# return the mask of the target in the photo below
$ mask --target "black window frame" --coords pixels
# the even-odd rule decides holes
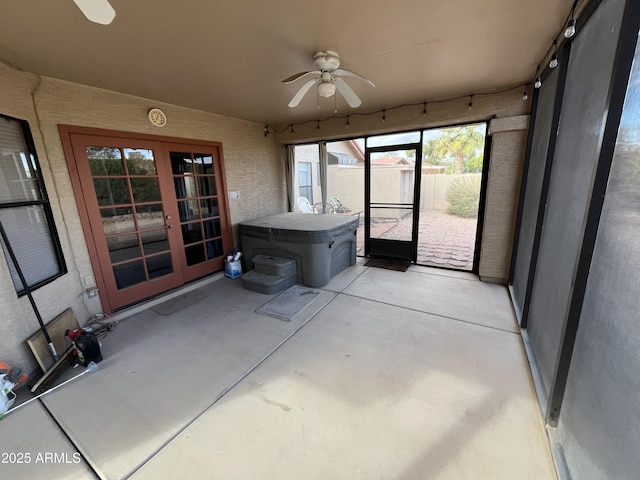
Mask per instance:
[[[49,198],[45,186],[38,157],[28,121],[10,116],[0,113],[0,119],[18,122],[21,128],[28,154],[35,177],[35,183],[37,186],[40,199],[36,200],[13,202],[0,202],[0,210],[9,209],[16,209],[33,206],[41,206],[45,216],[55,255],[55,259],[58,265],[59,272],[41,281],[25,286],[20,290],[16,289],[17,296],[20,297],[27,295],[27,287],[30,291],[34,291],[42,287],[51,283],[69,272],[64,257],[58,233],[56,228]],[[13,264],[10,257],[3,251],[8,267]],[[11,274],[12,282],[15,288],[15,283]]]

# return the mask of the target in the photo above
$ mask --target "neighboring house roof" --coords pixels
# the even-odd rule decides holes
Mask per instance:
[[[349,143],[355,152],[359,161],[364,162],[364,152],[356,140],[351,140]]]
[[[410,165],[406,158],[402,157],[383,157],[381,158],[372,159],[371,162],[372,165]]]
[[[357,165],[358,163],[357,159],[349,155],[344,153],[334,152],[327,152],[328,156],[328,165]]]

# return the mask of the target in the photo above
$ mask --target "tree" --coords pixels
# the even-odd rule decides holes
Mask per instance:
[[[440,137],[427,141],[424,146],[424,161],[436,165],[449,161],[453,161],[451,169],[447,169],[447,173],[473,173],[480,172],[482,167],[484,141],[483,126],[473,125],[444,129]]]

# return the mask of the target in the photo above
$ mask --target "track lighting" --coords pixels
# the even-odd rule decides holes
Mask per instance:
[[[320,130],[320,123],[318,120],[317,122],[316,129],[318,133]]]
[[[576,19],[572,18],[569,22],[566,29],[564,33],[565,38],[570,38],[574,36],[576,32]]]
[[[265,126],[263,132],[264,132],[264,136],[265,138],[268,137],[269,133],[269,131],[268,126]]]
[[[346,119],[346,128],[349,128],[350,125],[349,120],[349,116],[347,116]]]
[[[427,104],[428,103],[424,102],[422,115],[424,116],[422,117],[425,117],[427,113],[427,112],[426,108]]]
[[[291,135],[295,134],[294,133],[294,130],[293,125],[290,126],[291,130]]]
[[[524,91],[522,99],[524,101],[528,100],[528,86],[526,86]]]
[[[382,113],[382,122],[384,123],[386,119],[386,110],[383,110]]]
[[[469,99],[468,108],[469,110],[473,108],[473,95],[470,95]]]

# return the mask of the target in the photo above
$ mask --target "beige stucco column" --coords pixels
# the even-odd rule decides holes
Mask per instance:
[[[522,174],[529,124],[529,115],[516,116],[492,119],[489,123],[489,133],[492,137],[489,173],[488,177],[479,272],[480,280],[506,284],[508,280]]]

